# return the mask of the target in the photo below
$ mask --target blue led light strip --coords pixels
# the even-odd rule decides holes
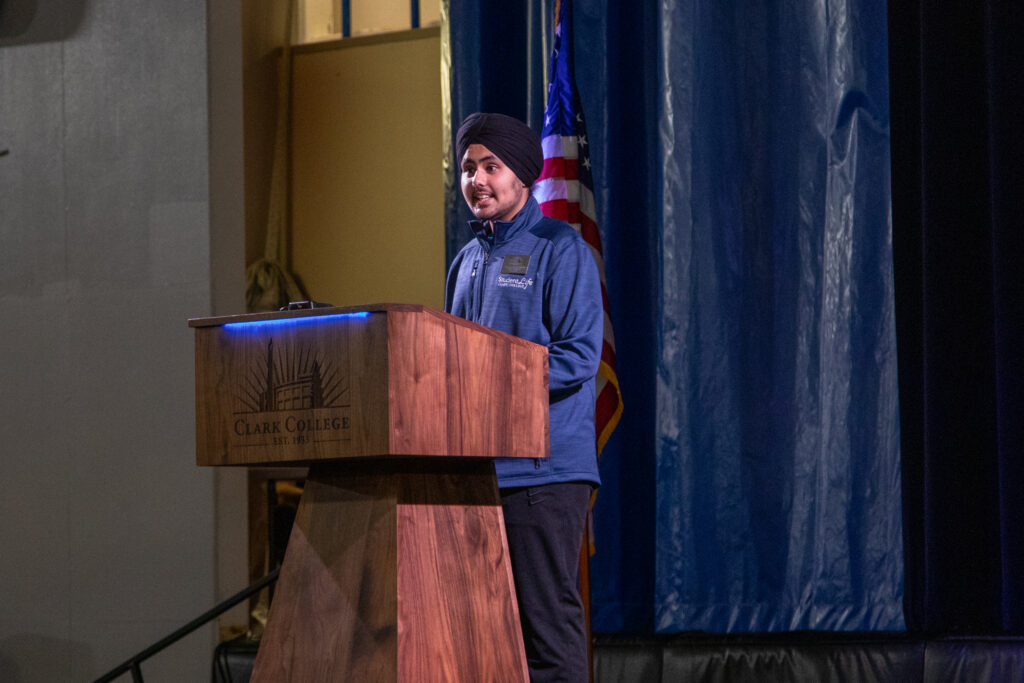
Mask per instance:
[[[342,319],[365,318],[369,316],[371,312],[365,311],[358,312],[312,316],[305,316],[290,318],[283,318],[267,320],[258,320],[230,323],[226,323],[221,326],[226,329],[236,330],[243,328],[251,328],[255,326],[274,326],[291,325],[314,322],[327,322]]]

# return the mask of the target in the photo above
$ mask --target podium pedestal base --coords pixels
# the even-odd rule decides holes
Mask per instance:
[[[311,469],[295,520],[252,679],[254,683],[349,681],[444,682],[529,681],[501,508],[491,459],[423,457],[365,459],[317,464]]]

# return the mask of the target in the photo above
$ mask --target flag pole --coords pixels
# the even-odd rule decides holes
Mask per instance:
[[[571,0],[554,0],[553,45],[542,136],[544,155],[544,166],[539,181],[533,185],[532,193],[544,214],[567,222],[578,231],[591,248],[600,275],[605,321],[599,371],[595,381],[596,395],[594,418],[596,450],[598,457],[622,414],[622,399],[616,372],[615,351],[605,278],[603,252],[598,227],[589,149],[582,108],[574,78]],[[595,542],[592,521],[594,498],[592,494],[580,550],[578,584],[584,614],[588,664],[588,681],[594,682],[590,564]]]
[[[579,567],[578,571],[580,594],[584,610],[587,648],[588,674],[589,683],[594,683],[593,646],[591,620],[591,607],[589,561],[592,544],[590,536],[590,525],[589,520],[584,526],[584,532],[579,557]],[[556,28],[559,20],[561,7],[561,0],[555,0],[553,28]],[[592,507],[593,497],[590,504]]]

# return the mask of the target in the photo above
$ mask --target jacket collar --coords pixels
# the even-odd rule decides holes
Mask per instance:
[[[483,247],[487,248],[491,245],[497,246],[512,238],[517,234],[531,227],[543,217],[542,213],[537,202],[531,194],[524,206],[510,222],[494,221],[494,236],[493,241],[488,239],[487,232],[482,221],[470,219],[469,224],[474,234]]]

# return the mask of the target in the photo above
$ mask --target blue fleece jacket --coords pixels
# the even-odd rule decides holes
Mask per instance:
[[[568,223],[544,216],[532,197],[511,222],[495,222],[493,235],[489,237],[480,221],[469,221],[476,237],[460,250],[450,268],[446,288],[446,312],[548,347],[549,352],[550,454],[549,459],[496,459],[498,486],[503,488],[578,481],[599,484],[594,426],[595,380],[599,364],[603,337],[603,312],[599,276],[591,249]]]

